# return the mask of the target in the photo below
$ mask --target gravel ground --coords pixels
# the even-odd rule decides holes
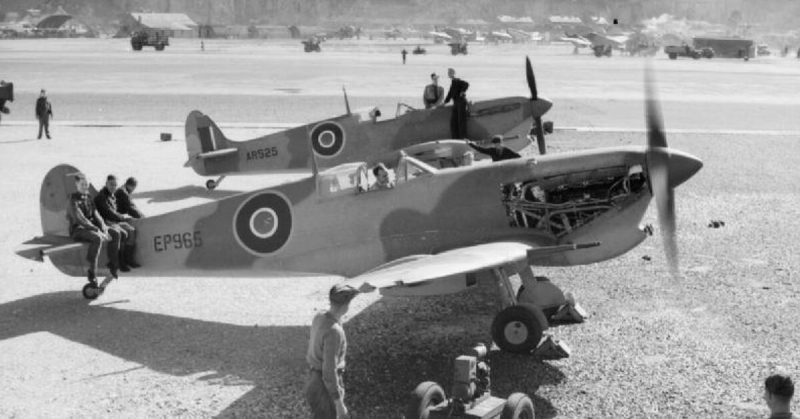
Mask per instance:
[[[104,128],[59,126],[55,120],[53,142],[30,140],[34,126],[24,124],[24,107],[12,104],[15,125],[0,127],[0,199],[11,218],[0,226],[0,275],[0,382],[0,417],[243,417],[294,418],[307,416],[301,393],[306,368],[303,358],[311,315],[326,306],[325,292],[337,278],[185,279],[124,277],[95,302],[87,303],[79,295],[80,280],[61,276],[52,266],[25,261],[12,254],[17,244],[39,233],[38,194],[42,175],[57,162],[72,162],[98,180],[109,171],[106,162],[116,158],[115,169],[120,175],[136,174],[142,187],[136,198],[150,215],[285,179],[256,177],[230,178],[210,196],[198,187],[203,181],[181,165],[185,159],[181,130],[157,126]],[[703,158],[705,168],[676,191],[682,279],[675,281],[668,274],[659,237],[654,237],[620,258],[592,266],[536,270],[573,294],[592,317],[584,324],[554,326],[549,332],[572,348],[571,358],[541,362],[526,356],[491,353],[493,391],[502,398],[520,390],[532,396],[539,418],[762,417],[767,413],[760,395],[764,377],[779,370],[797,376],[799,269],[800,142],[792,135],[668,134],[669,145]],[[398,418],[409,393],[420,381],[437,380],[449,393],[453,359],[475,343],[489,341],[488,327],[496,310],[492,284],[466,294],[418,299],[380,299],[374,295],[358,297],[344,327],[350,339],[347,379],[348,400],[356,418]],[[659,80],[706,76],[709,83],[745,84],[754,80],[769,88],[774,75],[798,70],[776,61],[749,67],[721,60],[717,63],[685,61],[659,75]],[[666,127],[703,127],[705,119],[734,121],[744,105],[733,95],[730,103],[694,99],[689,109],[665,106]],[[41,62],[65,40],[50,44],[0,43],[0,65],[21,86],[32,62]],[[562,132],[547,137],[552,151],[645,142],[643,134]],[[547,69],[564,68],[559,80],[575,79],[590,92],[600,91],[613,74],[573,67],[571,59],[592,66],[618,66],[617,61],[554,55]],[[588,97],[603,124],[641,128],[641,111],[631,100]],[[126,120],[138,109],[148,109],[151,121],[171,104],[150,103],[144,94],[129,96],[123,74],[117,77],[119,92],[108,86],[108,103],[127,101],[127,114],[116,104],[114,113],[95,120]],[[772,106],[784,109],[782,113],[757,111],[765,127],[794,127],[798,107],[780,96]],[[67,74],[93,55],[78,44],[76,58],[61,57],[58,63]],[[575,108],[556,120],[557,125],[592,118],[577,98]],[[216,61],[213,67],[191,70],[192,61],[174,70],[188,74],[220,71],[224,66]],[[82,102],[53,103],[56,111],[81,113]],[[462,63],[478,80],[491,69],[471,61]],[[382,75],[370,73],[366,64],[359,74],[368,85],[380,83]],[[157,141],[159,131],[173,130],[176,140],[167,144]],[[28,77],[37,82],[56,76],[47,68]],[[177,98],[191,83],[164,88]],[[254,130],[231,130],[232,137],[247,138]],[[383,46],[368,50],[369,60],[384,53]],[[726,221],[722,229],[707,228],[710,220]],[[502,49],[496,58],[504,63],[512,53]],[[726,67],[717,77],[707,66]],[[761,100],[780,89],[755,93]],[[644,222],[657,224],[653,209]],[[231,96],[246,94],[233,87]]]

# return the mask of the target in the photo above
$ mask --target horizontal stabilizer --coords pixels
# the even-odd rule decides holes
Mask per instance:
[[[44,257],[76,249],[82,247],[83,243],[77,242],[68,237],[62,236],[49,235],[45,236],[36,237],[23,243],[24,248],[16,251],[17,254],[25,258],[42,262]]]
[[[224,148],[222,149],[200,153],[195,158],[204,159],[209,159],[223,157],[229,155],[234,154],[238,152],[238,148]]]

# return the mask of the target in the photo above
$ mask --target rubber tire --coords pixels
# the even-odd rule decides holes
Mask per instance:
[[[676,60],[677,58],[677,54],[675,53],[669,53],[668,55],[670,60]]]
[[[100,288],[88,282],[82,289],[82,294],[85,299],[90,300],[94,300],[98,298],[101,294]]]
[[[207,180],[207,181],[205,185],[207,190],[210,191],[214,190],[218,185],[217,185],[215,180],[211,179]]]
[[[427,419],[429,414],[428,409],[442,403],[446,400],[444,390],[435,382],[431,381],[427,381],[419,384],[411,394],[411,398],[408,403],[405,413],[405,419]]]
[[[165,45],[163,44],[159,44],[155,45],[155,50],[158,51],[163,51],[165,49]]]
[[[512,394],[505,403],[501,414],[501,419],[535,419],[535,413],[532,400],[524,393],[517,392]]]
[[[141,51],[142,49],[142,45],[138,43],[134,44],[132,44],[132,49],[135,51]]]
[[[530,304],[518,304],[516,305],[507,307],[498,313],[493,320],[491,327],[491,332],[494,342],[504,351],[512,353],[523,353],[528,354],[536,348],[541,340],[543,333],[548,327],[548,322],[542,310],[537,306]],[[517,344],[512,343],[506,340],[505,333],[505,328],[512,322],[519,322],[527,328],[528,335],[524,342]]]

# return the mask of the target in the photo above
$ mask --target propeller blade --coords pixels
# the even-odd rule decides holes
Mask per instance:
[[[538,100],[538,93],[535,78],[529,57],[526,56],[526,75],[527,81],[531,94],[531,100]]]
[[[652,70],[648,62],[645,71],[645,93],[647,136],[647,146],[646,155],[650,187],[656,201],[658,218],[666,257],[672,278],[679,279],[679,269],[674,192],[670,182],[670,156],[664,131],[661,110],[655,92]]]

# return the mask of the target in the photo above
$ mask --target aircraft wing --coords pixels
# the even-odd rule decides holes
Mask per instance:
[[[476,245],[455,249],[432,255],[413,255],[388,263],[356,277],[350,279],[346,282],[364,292],[371,292],[377,288],[382,295],[393,296],[415,296],[448,294],[458,292],[476,285],[476,279],[468,274],[517,263],[524,262],[534,265],[538,257],[556,253],[596,246],[600,243],[541,246],[520,241],[504,241]]]
[[[574,45],[578,47],[587,47],[592,45],[593,44],[589,41],[585,39],[574,37],[562,37],[561,40],[564,41],[570,42]]]

